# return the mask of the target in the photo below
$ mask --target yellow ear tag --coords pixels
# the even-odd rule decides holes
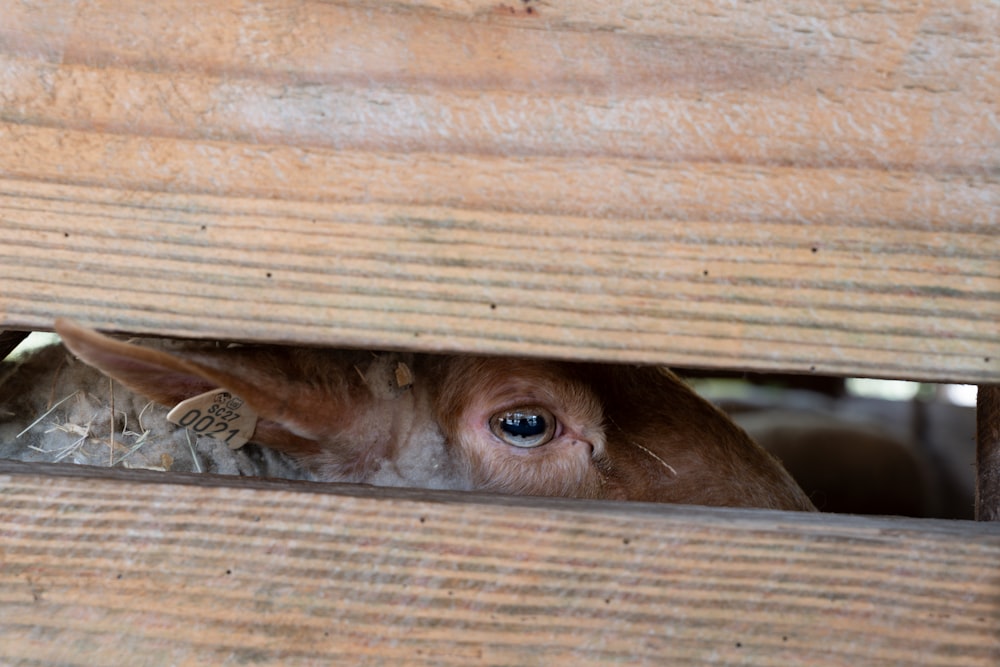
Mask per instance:
[[[168,413],[167,421],[184,427],[200,435],[208,436],[226,443],[232,449],[237,449],[244,445],[253,435],[257,421],[257,414],[240,398],[223,389],[218,389],[192,397],[181,402]]]

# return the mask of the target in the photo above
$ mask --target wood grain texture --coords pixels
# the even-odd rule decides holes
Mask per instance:
[[[976,417],[977,427],[977,445],[976,466],[977,470],[976,491],[976,508],[975,515],[978,520],[1000,521],[1000,385],[981,385],[978,390]]]
[[[150,3],[1,1],[0,44],[0,327],[47,328],[57,315],[120,331],[340,345],[491,352],[715,367],[976,382],[1000,382],[1000,12],[995,3],[944,1],[865,4],[803,0],[782,3],[516,2],[465,1],[339,2],[221,0],[208,6],[177,0]]]
[[[0,482],[0,661],[38,665],[142,664],[378,664],[685,664],[707,660],[725,665],[854,664],[995,665],[1000,658],[1000,525],[841,517],[821,515],[476,496],[259,483],[252,489],[174,476],[185,484],[154,482],[148,474],[82,478],[75,466],[66,478],[23,464],[1,463]]]

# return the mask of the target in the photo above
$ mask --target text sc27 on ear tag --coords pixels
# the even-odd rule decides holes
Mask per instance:
[[[167,415],[167,420],[190,430],[200,435],[208,436],[226,443],[232,449],[238,449],[252,437],[256,427],[257,415],[242,399],[223,389],[217,389],[185,400],[175,406]]]

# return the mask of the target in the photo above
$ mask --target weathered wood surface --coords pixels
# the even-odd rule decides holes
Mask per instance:
[[[995,3],[945,1],[726,3],[416,1],[376,2],[46,2],[0,1],[0,327],[45,328],[60,314],[116,330],[239,339],[498,352],[704,366],[984,382],[1000,380],[1000,110],[1000,10]]]
[[[996,665],[1000,659],[1000,524],[869,519],[822,515],[554,501],[326,487],[324,493],[289,484],[258,484],[256,489],[232,487],[222,480],[180,478],[185,484],[164,484],[161,476],[116,474],[117,478],[41,475],[24,464],[2,463],[0,475],[0,662],[39,665],[256,663],[305,664],[349,663],[530,665],[623,663],[656,665],[704,662],[763,665],[846,664]]]
[[[978,520],[1000,521],[1000,386],[994,385],[979,386],[976,417],[977,425],[977,449],[976,464],[977,470],[975,515]]]

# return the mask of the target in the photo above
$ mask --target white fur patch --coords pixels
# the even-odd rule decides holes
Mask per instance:
[[[120,467],[295,479],[313,478],[289,458],[275,451],[251,445],[234,451],[225,444],[207,437],[197,437],[166,420],[167,409],[134,394],[91,367],[77,360],[59,344],[34,351],[16,365],[4,361],[0,377],[0,458],[31,462],[64,462],[105,467]]]

